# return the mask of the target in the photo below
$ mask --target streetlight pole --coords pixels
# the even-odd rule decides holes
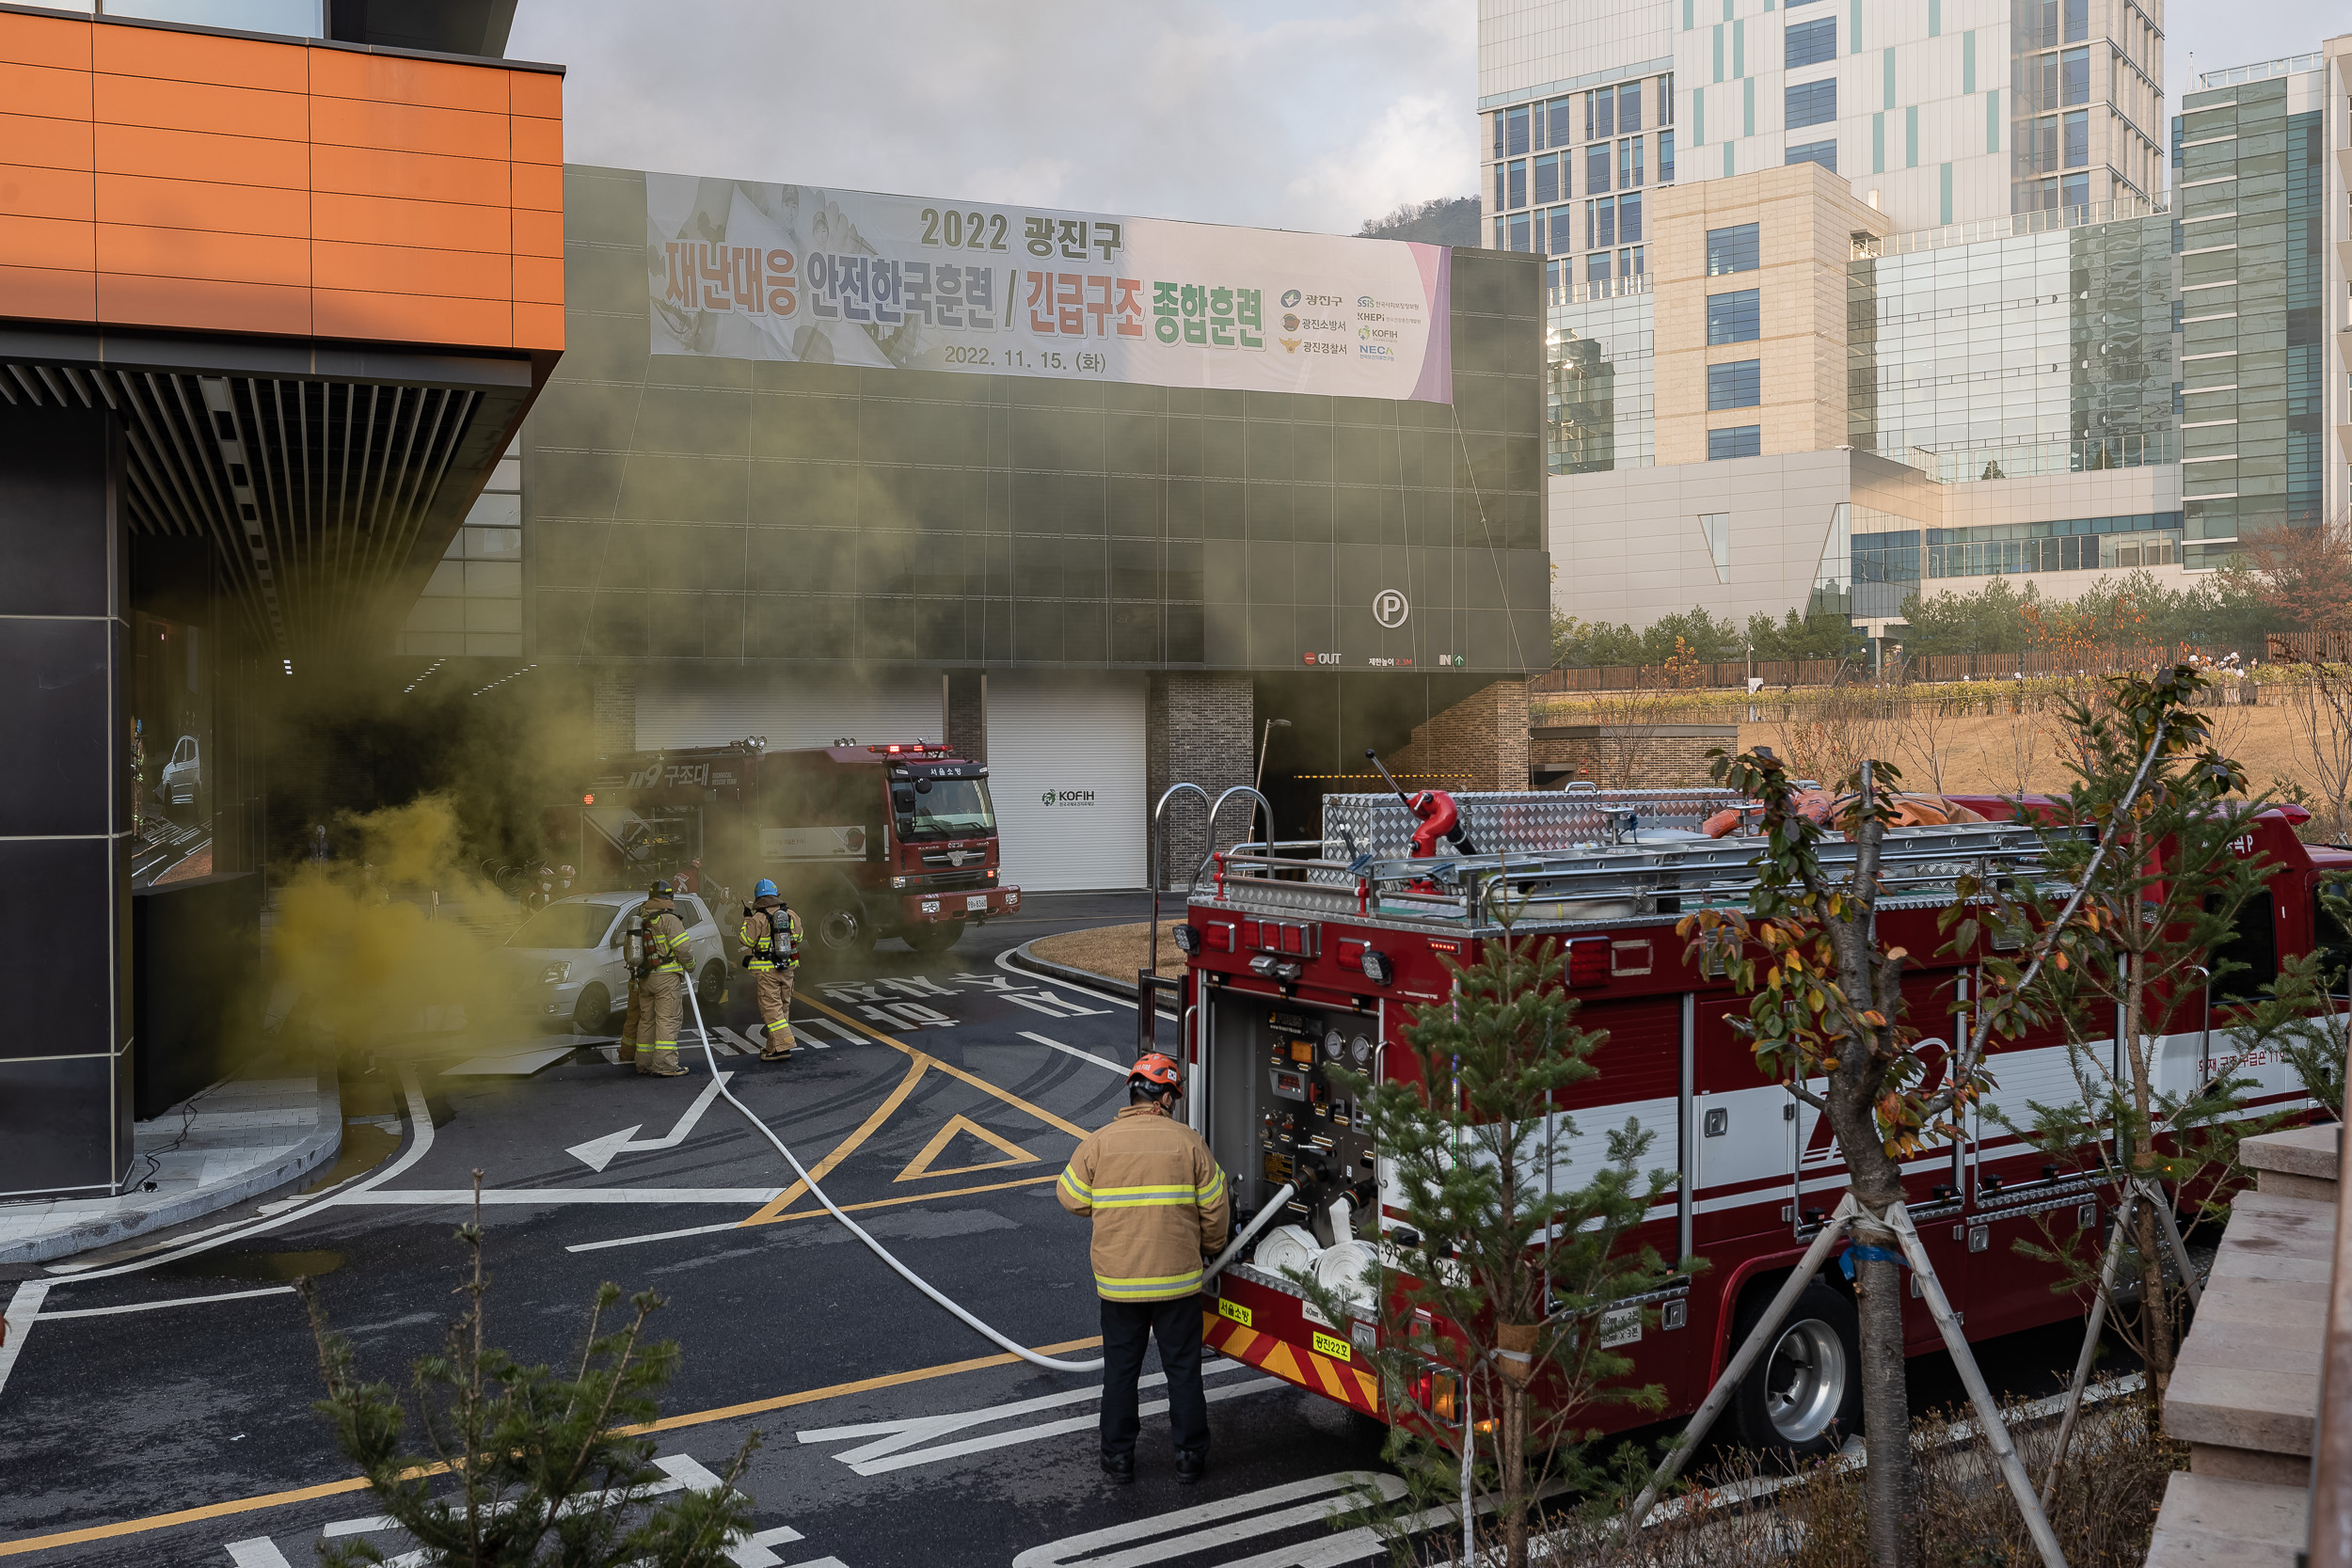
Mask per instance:
[[[1276,727],[1292,727],[1288,719],[1268,719],[1262,727],[1262,741],[1255,780],[1256,789],[1262,799],[1264,766],[1269,746],[1271,730]],[[1269,808],[1265,808],[1265,842],[1271,845],[1273,826]],[[1253,818],[1261,808],[1253,806]]]

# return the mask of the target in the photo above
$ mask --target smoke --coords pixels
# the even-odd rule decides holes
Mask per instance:
[[[342,859],[299,865],[279,887],[270,945],[278,983],[296,990],[295,1018],[335,1046],[384,1053],[432,1053],[458,1031],[469,1037],[530,1024],[531,976],[512,970],[498,944],[520,912],[513,901],[472,870],[456,800],[437,792],[398,806],[342,817],[340,836],[356,850]]]

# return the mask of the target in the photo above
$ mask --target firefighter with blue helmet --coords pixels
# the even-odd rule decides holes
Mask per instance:
[[[762,1061],[788,1060],[796,1041],[788,1020],[803,933],[801,917],[789,908],[772,879],[761,879],[755,885],[754,902],[746,909],[739,933],[744,951],[744,966],[753,973],[763,1037]]]

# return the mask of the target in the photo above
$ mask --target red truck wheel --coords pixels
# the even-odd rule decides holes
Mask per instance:
[[[964,933],[966,922],[960,918],[955,920],[910,926],[904,933],[905,941],[914,951],[928,955],[945,952],[953,947]]]

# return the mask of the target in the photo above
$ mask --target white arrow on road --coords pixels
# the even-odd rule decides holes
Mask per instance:
[[[686,1110],[669,1132],[656,1139],[637,1139],[643,1124],[633,1125],[618,1132],[568,1148],[567,1152],[580,1159],[594,1171],[601,1172],[619,1152],[672,1148],[684,1141],[734,1074],[720,1073]]]

